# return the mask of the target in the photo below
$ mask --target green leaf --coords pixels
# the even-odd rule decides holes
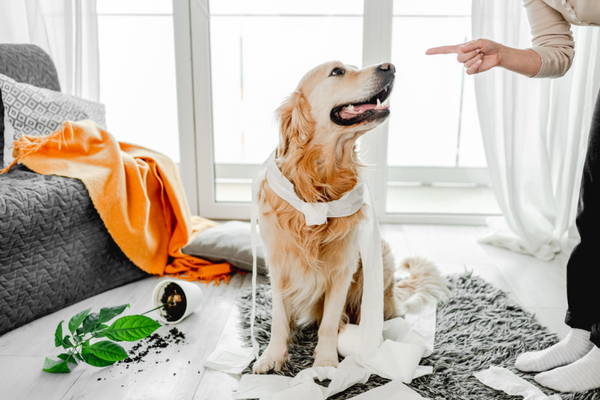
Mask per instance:
[[[67,364],[67,361],[56,361],[49,358],[45,358],[44,364],[43,371],[53,373],[69,373],[70,371]]]
[[[79,327],[79,329],[78,327],[75,333],[77,336],[81,336],[84,335],[84,329],[83,327]]]
[[[91,353],[90,352],[89,347],[89,340],[87,340],[83,345],[81,349],[81,353],[82,355]]]
[[[79,334],[79,329],[83,331],[80,333],[84,335],[95,330],[98,323],[98,318],[99,314],[97,313],[91,313],[84,319],[83,324],[83,328],[79,328],[78,330],[77,330]]]
[[[63,345],[62,327],[63,319],[58,325],[55,332],[55,347],[59,347]]]
[[[70,336],[68,335],[64,337],[63,342],[63,348],[65,348],[65,349],[73,347],[73,345],[69,338]]]
[[[101,359],[108,361],[119,361],[124,359],[128,357],[127,352],[119,345],[110,341],[106,340],[104,341],[96,342],[88,348],[92,354]]]
[[[125,309],[129,307],[129,304],[124,304],[119,306],[113,307],[106,307],[101,309],[99,314],[98,321],[100,323],[108,322],[109,321],[115,317],[121,314]]]
[[[117,319],[105,332],[105,336],[109,339],[116,341],[135,341],[144,338],[148,336],[162,325],[150,318],[140,315],[134,315],[132,316],[127,316]]]
[[[79,360],[83,362],[84,361],[82,357],[79,353],[75,353],[75,358],[77,358]]]
[[[97,357],[93,354],[89,353],[85,354],[85,352],[82,356],[85,362],[90,365],[97,367],[103,367],[112,365],[117,361],[109,361],[101,359]]]
[[[88,315],[92,308],[90,308],[80,312],[74,316],[73,316],[69,322],[69,329],[72,334],[75,334],[77,329]]]
[[[58,325],[56,330],[55,333],[55,346],[58,347],[62,346],[63,348],[67,349],[71,347],[73,347],[73,345],[69,339],[70,336],[68,335],[63,338],[62,335],[62,323],[65,321],[61,321]]]
[[[63,360],[70,362],[74,364],[78,364],[77,363],[74,358],[74,355],[65,353],[63,353],[57,356],[57,357]]]

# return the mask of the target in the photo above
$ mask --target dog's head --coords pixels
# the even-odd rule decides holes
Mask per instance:
[[[395,67],[390,63],[375,65],[361,69],[335,61],[316,66],[303,77],[294,93],[286,99],[277,111],[280,122],[280,144],[278,154],[281,158],[293,144],[300,145],[309,141],[323,145],[331,144],[335,147],[344,141],[353,140],[385,121],[390,114],[388,102],[393,86],[395,75]]]

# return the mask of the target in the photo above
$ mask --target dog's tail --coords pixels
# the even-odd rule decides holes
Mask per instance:
[[[437,302],[445,300],[449,292],[448,283],[434,263],[422,257],[410,257],[403,260],[398,267],[400,271],[405,270],[409,272],[410,276],[397,282],[395,287],[394,294],[397,304],[397,309],[402,316],[408,312],[416,312],[427,304],[437,304]]]

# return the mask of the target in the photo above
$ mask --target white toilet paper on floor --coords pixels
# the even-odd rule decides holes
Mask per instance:
[[[292,378],[278,375],[260,375],[248,374],[242,376],[237,390],[232,397],[234,399],[246,399],[265,398],[271,395],[289,388],[289,384]]]
[[[433,366],[427,366],[419,365],[416,369],[413,378],[413,380],[423,376],[425,376],[433,373]]]
[[[233,346],[224,344],[218,346],[203,365],[205,367],[211,368],[225,373],[240,374],[247,367],[254,357],[252,347],[246,348],[239,346]]]
[[[341,362],[337,368],[331,367],[314,367],[303,370],[295,377],[289,381],[289,387],[282,390],[278,386],[279,382],[265,379],[259,383],[263,389],[270,393],[261,399],[268,400],[303,400],[307,399],[316,400],[323,400],[340,392],[357,383],[366,383],[372,373],[363,367],[357,362],[358,356],[353,354],[347,357]],[[331,381],[328,387],[321,386],[316,383],[315,379],[322,381],[329,378]],[[252,398],[250,397],[235,397],[238,398]],[[273,375],[262,376],[268,378]]]
[[[385,321],[382,333],[381,344],[374,356],[359,360],[359,356],[355,355],[352,350],[360,347],[358,329],[357,325],[347,325],[345,331],[338,337],[338,350],[345,358],[339,365],[337,369],[332,367],[317,367],[303,370],[294,378],[290,378],[271,375],[246,375],[242,377],[238,391],[234,396],[235,399],[258,398],[273,400],[281,399],[285,400],[304,399],[318,400],[325,399],[348,388],[358,382],[365,383],[373,372],[385,378],[409,383],[414,379],[432,373],[434,367],[418,365],[423,354],[429,351],[422,338],[432,343],[434,338],[430,328],[435,326],[435,307],[426,307],[423,313],[412,314],[410,318],[413,326],[421,331],[413,331],[409,326],[409,322],[402,318]],[[252,349],[221,345],[211,355],[204,366],[228,373],[240,373],[253,358]],[[313,382],[315,378],[320,380],[329,379],[333,380],[327,389]],[[346,346],[347,353],[343,353]]]
[[[352,355],[344,359],[337,368],[331,367],[314,367],[303,370],[295,378],[284,377],[273,375],[246,375],[242,376],[238,390],[234,395],[234,399],[259,398],[263,400],[323,400],[340,392],[357,383],[366,383],[372,373],[362,367],[357,361],[358,356]],[[316,384],[315,379],[322,381],[328,379],[332,380],[327,388]]]
[[[328,379],[333,379],[336,372],[336,367],[312,367],[301,371],[294,377],[290,383],[290,386],[295,386],[305,382],[314,382],[315,378],[321,381]]]
[[[359,339],[359,329],[358,325],[352,324],[346,324],[343,331],[338,334],[337,348],[338,352],[342,357],[346,357],[350,355],[355,353],[360,346]],[[380,339],[379,346],[383,343],[384,339],[382,336]],[[385,321],[384,323],[384,330],[385,328]]]
[[[393,380],[387,384],[363,393],[352,398],[354,400],[379,400],[383,399],[390,400],[425,400],[419,394],[398,380]]]
[[[433,353],[434,347],[436,327],[436,320],[437,304],[426,304],[418,313],[408,313],[405,315],[405,319],[410,329],[422,339],[427,349],[423,357],[428,357]]]
[[[302,400],[306,399],[317,400],[323,400],[327,398],[326,394],[327,388],[321,386],[316,383],[315,379],[322,381],[326,379],[332,379],[336,371],[336,367],[313,367],[300,371],[290,382],[291,387],[287,389],[266,397],[265,400]]]
[[[382,334],[384,340],[390,340],[403,343],[412,344],[426,348],[426,343],[421,339],[421,335],[416,333],[415,331],[411,329],[407,321],[403,318],[395,318],[384,322]]]
[[[312,383],[307,382],[290,388],[286,390],[275,393],[260,399],[262,400],[324,400],[323,388],[317,384],[313,381]]]
[[[415,372],[425,350],[425,346],[398,342],[390,340],[385,340],[375,355],[361,362],[362,365],[378,375],[387,379],[398,380],[407,383],[411,382],[415,374]]]
[[[493,366],[486,370],[474,373],[475,377],[484,384],[497,390],[500,390],[510,395],[524,397],[524,400],[559,400],[562,398],[558,395],[547,396],[539,389],[530,383],[516,375],[507,369],[502,367],[495,367]]]
[[[358,357],[355,355],[350,355],[343,360],[339,365],[336,371],[331,378],[332,379],[325,394],[328,397],[343,391],[349,387],[357,383],[366,383],[371,375],[371,372],[363,367],[358,361]]]
[[[419,362],[425,353],[431,353],[426,344],[421,338],[425,336],[430,343],[430,347],[433,348],[432,340],[435,338],[430,335],[429,329],[433,324],[435,328],[435,306],[432,313],[429,309],[423,315],[413,314],[413,325],[423,330],[418,334],[409,327],[409,323],[403,318],[397,318],[383,322],[382,342],[376,354],[360,363],[372,372],[388,379],[398,379],[409,384],[414,378],[422,376],[432,372],[432,367],[417,370]],[[348,324],[338,338],[338,353],[344,357],[354,353],[355,349],[360,348],[357,325]]]
[[[355,356],[349,356],[337,368],[344,371],[341,375],[335,374],[327,389],[318,385],[313,381],[301,379],[297,386],[291,386],[293,378],[275,375],[243,375],[236,392],[232,398],[237,400],[248,399],[275,400],[279,399],[286,400],[304,399],[318,400],[325,399],[338,393],[357,383],[366,383],[372,374],[357,363]],[[401,400],[419,400],[423,399],[419,394],[408,387],[398,380],[394,380],[386,385],[373,389],[353,398],[361,400],[378,400],[382,399]],[[433,371],[431,366],[418,366],[414,378],[429,374]],[[323,379],[330,377],[328,371],[324,374]],[[313,374],[304,373],[304,378]],[[320,374],[313,375],[318,378]]]
[[[385,336],[407,342],[399,342],[389,339],[385,340],[373,357],[361,360],[359,355],[349,354],[337,367],[314,367],[303,370],[294,378],[271,375],[246,375],[242,376],[238,390],[234,395],[235,399],[259,398],[266,400],[323,400],[340,392],[357,383],[365,383],[373,372],[386,378],[409,383],[415,378],[431,373],[433,368],[429,366],[419,366],[418,364],[425,349],[423,342],[408,328],[408,324],[401,318],[386,322]],[[229,358],[227,347],[219,348],[218,357],[211,357],[205,365],[224,371],[231,369],[226,362],[239,362],[235,357]],[[323,380],[330,379],[331,381],[327,389],[315,383],[315,379]],[[405,388],[396,384],[385,389],[387,393],[394,388]],[[248,357],[252,358],[252,349],[248,348]],[[405,396],[401,399],[413,399]],[[386,394],[386,398],[394,398]],[[422,398],[417,395],[416,399]]]

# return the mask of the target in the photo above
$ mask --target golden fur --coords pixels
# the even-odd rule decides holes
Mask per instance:
[[[254,366],[254,373],[263,373],[271,369],[279,370],[287,355],[287,345],[290,338],[290,323],[304,326],[319,323],[319,337],[314,366],[337,366],[337,335],[346,323],[359,323],[362,294],[362,272],[357,241],[359,225],[363,219],[366,205],[353,215],[340,218],[328,218],[326,225],[306,226],[304,215],[278,196],[264,179],[259,193],[260,231],[265,247],[274,299],[271,342]],[[306,202],[327,202],[339,199],[357,184],[363,166],[359,160],[355,144],[359,137],[385,120],[386,116],[373,120],[364,120],[354,125],[344,126],[334,123],[330,115],[335,107],[368,98],[376,91],[381,90],[382,72],[380,66],[373,66],[360,70],[334,61],[317,67],[306,74],[293,94],[276,110],[280,123],[280,137],[276,162],[283,175],[293,184],[297,195]],[[417,265],[422,277],[413,274],[410,281],[396,285],[394,280],[395,262],[387,242],[381,241],[384,267],[384,315],[386,320],[404,314],[412,297],[419,295],[413,303],[418,306],[424,302],[442,298],[448,289],[435,266],[421,259],[407,260],[406,265]],[[344,69],[344,76],[334,76],[329,72],[336,68]],[[431,281],[430,287],[423,291],[422,276]],[[388,68],[393,68],[392,64],[382,64]]]

